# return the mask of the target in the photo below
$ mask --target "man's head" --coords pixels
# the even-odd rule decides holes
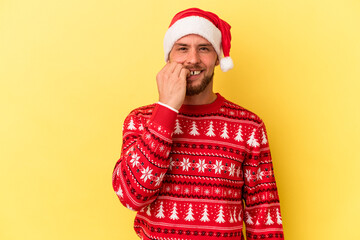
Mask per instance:
[[[215,14],[211,12],[204,11],[197,8],[190,8],[176,14],[172,20],[164,38],[164,43],[165,61],[169,60],[169,54],[173,48],[174,44],[180,39],[191,34],[195,34],[204,38],[212,45],[220,61],[220,68],[225,72],[233,68],[233,63],[229,55],[231,43],[230,25]]]
[[[190,76],[187,77],[186,95],[191,96],[196,95],[204,91],[209,84],[213,80],[214,70],[215,66],[219,64],[218,56],[214,48],[210,42],[204,38],[198,35],[194,34],[190,34],[183,37],[176,41],[172,49],[169,54],[169,61],[174,62],[181,63],[185,67],[190,70]]]

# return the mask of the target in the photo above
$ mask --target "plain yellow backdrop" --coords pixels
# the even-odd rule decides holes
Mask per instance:
[[[286,240],[318,240],[359,239],[360,197],[359,188],[360,178],[359,129],[360,115],[360,0],[291,0],[177,1],[61,0],[0,0],[0,7],[0,199],[0,240],[127,239],[138,240],[132,228],[134,213],[122,207],[112,189],[111,182],[112,170],[120,154],[122,122],[132,108],[158,101],[154,75],[164,66],[162,43],[164,34],[174,13],[189,7],[198,7],[215,12],[231,24],[233,36],[231,54],[236,68],[224,74],[217,68],[215,75],[215,90],[229,99],[257,113],[266,123],[273,157],[281,204]]]

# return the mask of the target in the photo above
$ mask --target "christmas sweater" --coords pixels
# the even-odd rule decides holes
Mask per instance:
[[[218,93],[214,103],[203,105],[183,105],[178,113],[160,104],[153,104],[133,110],[124,121],[123,130],[123,142],[121,155],[115,166],[113,173],[113,188],[123,205],[132,210],[138,211],[134,223],[134,229],[141,239],[164,240],[209,240],[213,239],[236,240],[243,239],[243,221],[245,225],[247,239],[283,239],[282,221],[277,190],[267,136],[263,121],[255,114],[225,99]]]

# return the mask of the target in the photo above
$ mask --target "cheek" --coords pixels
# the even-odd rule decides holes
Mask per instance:
[[[206,63],[204,62],[207,67],[209,70],[215,68],[216,64],[216,61],[215,63],[212,59],[211,61],[207,61]]]
[[[217,55],[213,55],[209,56],[210,55],[206,56],[202,59],[202,62],[209,68],[214,68],[217,64],[218,66],[219,61],[218,63],[218,59]]]
[[[186,59],[187,58],[182,55],[176,54],[170,54],[169,57],[169,61],[171,62],[184,63]]]

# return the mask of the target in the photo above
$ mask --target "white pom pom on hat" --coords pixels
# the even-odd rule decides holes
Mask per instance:
[[[234,65],[232,59],[229,57],[225,57],[221,59],[220,62],[220,67],[223,72],[226,72],[234,67]]]
[[[196,8],[190,8],[176,14],[172,20],[164,38],[164,47],[165,61],[168,61],[168,56],[175,42],[186,35],[192,34],[196,34],[201,36],[208,40],[213,46],[220,60],[220,67],[223,72],[225,72],[233,68],[233,62],[229,55],[231,44],[231,35],[230,30],[231,26],[226,22],[218,17],[216,14]]]

